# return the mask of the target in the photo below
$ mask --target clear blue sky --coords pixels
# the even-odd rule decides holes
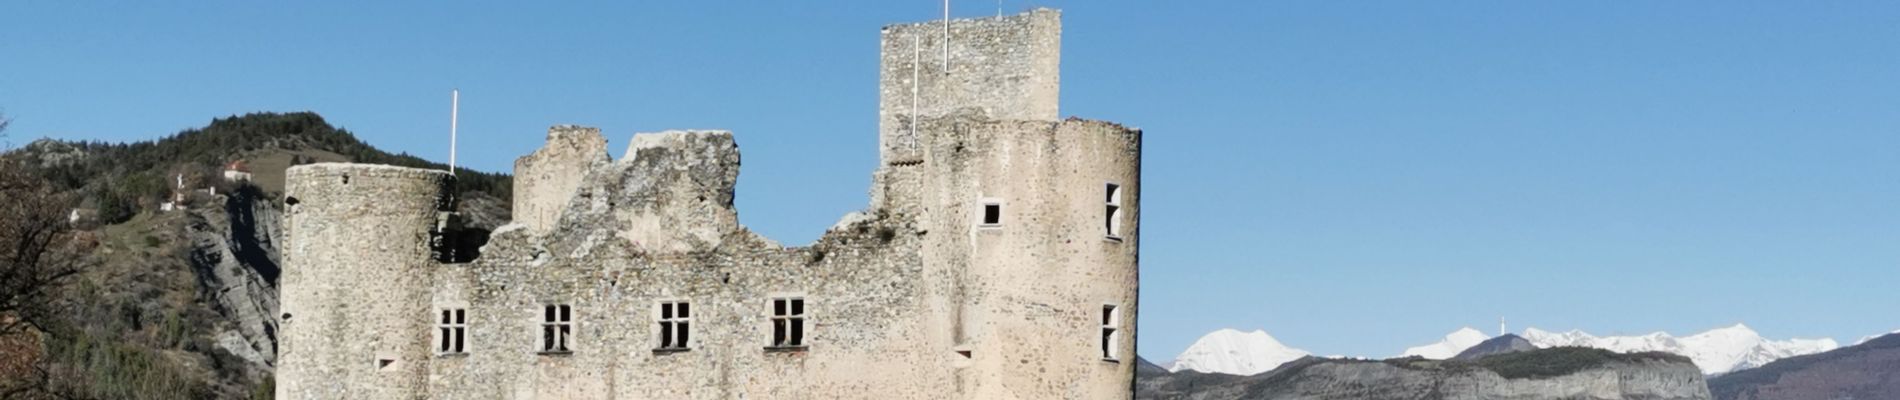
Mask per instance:
[[[1490,332],[1501,315],[1516,325],[1607,334],[1688,333],[1744,321],[1770,337],[1827,336],[1847,341],[1900,325],[1900,3],[1875,1],[1789,2],[1205,2],[1008,0],[1010,13],[1037,4],[1065,9],[1063,114],[1125,122],[1145,129],[1141,355],[1167,360],[1207,330],[1263,328],[1292,345],[1323,354],[1387,356],[1468,324]],[[736,131],[745,156],[738,200],[743,222],[785,243],[808,243],[842,214],[863,207],[875,155],[877,35],[882,24],[936,18],[939,4],[927,0],[829,2],[357,3],[205,2],[20,2],[0,11],[0,108],[18,119],[10,132],[16,145],[32,138],[144,140],[244,112],[313,110],[380,147],[445,160],[448,90],[462,88],[464,164],[499,172],[538,146],[551,123],[602,126],[619,154],[631,133],[672,128],[716,128]],[[994,1],[958,1],[956,16],[994,15]]]

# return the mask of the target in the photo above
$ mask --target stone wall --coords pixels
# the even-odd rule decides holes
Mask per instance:
[[[606,140],[597,129],[570,125],[557,125],[548,129],[546,146],[517,160],[515,165],[513,214],[514,222],[526,225],[531,232],[544,233],[552,229],[583,179],[590,171],[610,162]]]
[[[740,160],[729,132],[701,131],[637,135],[628,157],[588,176],[557,229],[543,236],[517,229],[497,233],[477,263],[444,266],[436,277],[433,302],[437,308],[467,308],[471,318],[468,354],[436,357],[429,394],[439,398],[935,398],[951,395],[947,346],[925,343],[925,319],[918,314],[921,234],[902,215],[869,215],[835,227],[811,246],[783,248],[738,226],[731,198]],[[770,350],[769,299],[782,293],[804,296],[809,312],[808,348],[800,351]],[[686,351],[657,350],[655,306],[659,300],[687,300],[692,308],[692,347]],[[541,311],[548,304],[570,304],[577,328],[571,354],[539,354]]]
[[[425,396],[430,356],[428,309],[432,290],[432,273],[436,268],[434,246],[443,212],[451,210],[453,177],[445,172],[376,165],[323,163],[292,167],[287,171],[284,270],[280,278],[279,353],[277,399],[410,398]]]
[[[958,399],[1131,398],[1135,357],[1141,132],[1111,123],[1056,119],[1056,65],[1060,26],[1055,10],[1039,10],[1018,16],[951,21],[951,71],[918,83],[937,101],[915,113],[892,97],[914,66],[893,64],[894,57],[929,49],[930,23],[885,27],[880,135],[885,162],[874,172],[870,208],[847,215],[810,246],[784,247],[741,226],[733,203],[741,157],[731,132],[679,131],[635,135],[623,160],[609,160],[596,128],[555,127],[546,147],[517,162],[516,223],[495,231],[479,258],[467,264],[428,264],[430,233],[424,217],[425,180],[377,180],[403,193],[379,193],[392,199],[379,204],[337,182],[338,175],[370,173],[333,166],[293,168],[293,188],[318,195],[327,206],[308,215],[292,211],[292,229],[313,238],[293,245],[287,270],[285,312],[318,313],[320,329],[287,339],[317,342],[315,349],[288,342],[279,394],[287,398],[517,398],[616,399],[847,398]],[[808,309],[806,348],[771,348],[770,299],[779,296],[802,296]],[[687,350],[659,349],[657,304],[682,300],[691,305],[691,343]],[[434,316],[446,308],[467,310],[466,353],[434,353]],[[569,352],[542,352],[543,312],[548,305],[567,305],[574,316]],[[1116,233],[1107,233],[1106,184],[1121,187]],[[984,201],[1001,202],[1003,223],[989,227],[979,221]],[[1104,304],[1116,306],[1118,336],[1102,341]],[[367,375],[371,359],[386,354],[398,361],[396,369]],[[380,227],[376,234],[356,235],[343,226]]]
[[[972,367],[961,371],[975,398],[1126,398],[1132,386],[1139,235],[1139,131],[1096,121],[995,121],[969,113],[922,121],[923,162],[914,168],[922,168],[921,204],[932,239],[923,253],[932,288],[942,288],[929,315],[948,321],[956,347],[972,350]],[[1099,339],[1103,306],[1115,305],[1120,333],[1113,343],[1116,359],[1105,358]],[[1122,211],[1116,236],[1106,232],[1106,185],[1120,186]],[[981,220],[985,203],[1001,204],[1001,224],[986,226]]]
[[[915,132],[907,128],[913,119],[945,115],[964,109],[975,109],[979,114],[998,120],[1054,120],[1058,118],[1061,12],[1050,9],[1036,9],[1023,14],[986,18],[949,20],[946,40],[944,21],[884,26],[880,38],[881,47],[879,93],[880,159],[887,164],[914,162],[919,157]]]

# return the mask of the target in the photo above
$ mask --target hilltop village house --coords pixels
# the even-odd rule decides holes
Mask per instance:
[[[739,225],[733,198],[741,158],[733,135],[723,131],[677,131],[635,135],[622,159],[611,159],[599,129],[564,125],[550,128],[545,147],[516,161],[513,223],[496,230],[476,258],[456,254],[455,178],[443,171],[328,162],[289,169],[277,397],[286,399],[547,398],[572,399],[970,399],[1131,398],[1134,378],[1140,195],[1140,131],[1112,123],[1058,117],[1060,18],[1055,10],[1041,9],[1018,15],[886,26],[881,35],[879,166],[874,172],[868,208],[847,215],[811,245],[783,247]]]

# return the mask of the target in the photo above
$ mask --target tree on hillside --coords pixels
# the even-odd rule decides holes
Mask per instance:
[[[73,203],[69,196],[58,194],[42,181],[31,176],[16,166],[0,166],[0,335],[17,333],[27,328],[42,328],[45,321],[53,316],[55,290],[79,271],[77,248],[68,218]]]
[[[0,165],[0,398],[59,397],[34,395],[49,384],[49,376],[42,367],[38,340],[56,318],[63,286],[79,272],[79,250],[67,216],[73,202],[70,196],[60,194],[42,180],[36,178],[17,165]],[[12,164],[10,160],[0,160],[0,164]]]

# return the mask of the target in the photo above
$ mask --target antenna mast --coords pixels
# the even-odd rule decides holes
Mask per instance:
[[[456,151],[458,135],[457,128],[459,117],[459,89],[452,89],[451,131],[451,145],[449,161],[449,171],[453,177],[455,173],[456,167]]]

